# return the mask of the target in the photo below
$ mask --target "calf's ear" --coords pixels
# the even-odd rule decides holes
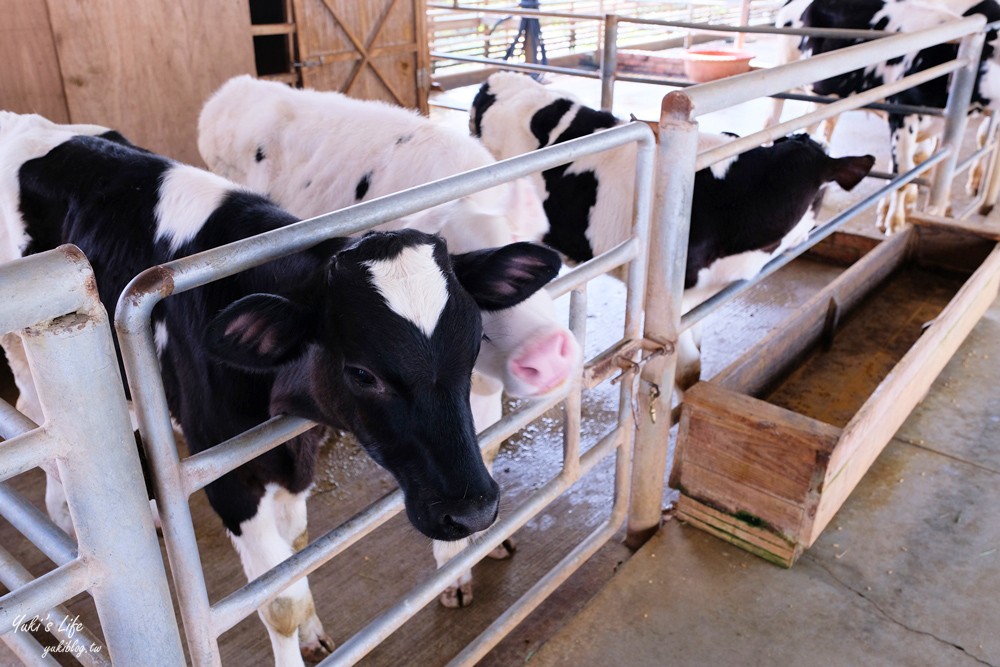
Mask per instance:
[[[557,275],[561,264],[558,254],[547,248],[527,242],[519,242],[496,248],[483,250],[452,256],[453,269],[459,281],[483,310],[492,311],[513,307],[534,294]]]
[[[205,339],[207,350],[213,357],[229,365],[246,370],[255,371],[271,370],[296,358],[303,354],[308,343],[315,338],[315,321],[312,312],[305,307],[280,296],[269,294],[254,294],[235,301],[224,309],[210,322]]]
[[[847,191],[852,190],[871,170],[875,162],[874,156],[866,155],[862,156],[851,156],[832,159],[831,179],[837,182],[840,187]]]

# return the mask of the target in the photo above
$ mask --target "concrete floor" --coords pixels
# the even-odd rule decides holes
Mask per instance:
[[[633,666],[857,665],[890,666],[1000,665],[1000,513],[1000,396],[995,389],[1000,372],[1000,301],[991,308],[938,379],[930,393],[894,438],[817,543],[788,571],[672,520],[632,558],[584,610],[531,657],[531,665],[607,665],[616,662]]]

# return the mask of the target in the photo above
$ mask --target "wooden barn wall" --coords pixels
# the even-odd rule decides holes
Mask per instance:
[[[0,0],[0,15],[3,19],[0,23],[0,109],[22,113],[39,113],[56,122],[69,122],[69,116],[60,73],[57,54],[46,3],[38,0]]]
[[[202,165],[196,146],[198,112],[207,97],[228,78],[243,73],[256,74],[249,1],[237,0],[0,0],[0,108],[26,113],[35,111],[57,122],[92,123],[115,128],[137,144],[182,161]],[[336,90],[362,99],[378,99],[426,111],[429,66],[423,0],[292,0],[299,60],[306,62],[301,74],[304,85],[322,90]]]
[[[418,0],[293,0],[300,58],[304,63],[302,79],[304,86],[325,90],[339,91],[356,98],[380,100],[427,111],[427,94],[429,79],[429,61],[425,17],[425,1]]]
[[[0,53],[5,56],[0,92],[4,97],[2,106],[23,112],[34,111],[61,122],[92,123],[115,128],[135,143],[182,161],[201,164],[196,145],[197,117],[204,100],[224,81],[234,75],[255,72],[248,0],[171,0],[0,0],[6,24],[14,26],[13,39],[0,39]],[[24,55],[11,67],[8,52]],[[45,25],[51,25],[51,33],[46,40]],[[0,34],[8,37],[6,26]]]

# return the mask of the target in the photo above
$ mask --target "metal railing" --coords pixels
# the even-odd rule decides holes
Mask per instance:
[[[821,37],[868,41],[882,39],[900,34],[878,30],[819,28],[783,28],[755,25],[723,25],[664,20],[619,15],[576,14],[576,19],[602,22],[604,40],[599,70],[524,63],[509,63],[504,60],[431,52],[432,59],[450,59],[498,67],[508,70],[538,73],[545,72],[601,80],[601,109],[608,111],[613,109],[615,83],[619,81],[685,88],[698,85],[685,79],[618,73],[619,26],[624,23],[645,25],[707,33],[733,33],[740,37],[750,34]],[[951,172],[952,176],[967,169],[979,159],[985,162],[983,185],[975,198],[962,209],[949,217],[955,220],[964,219],[977,210],[990,210],[1000,197],[1000,127],[992,118],[986,144],[959,162]],[[879,101],[894,93],[888,89],[881,95],[865,95],[866,105],[836,106],[841,98],[795,93],[792,88],[779,85],[766,92],[762,91],[756,96],[809,102],[819,105],[832,105],[839,110],[862,108],[908,115],[945,116],[949,112],[939,108]],[[452,5],[430,5],[460,11],[503,11],[523,16],[566,16],[562,13],[517,9],[493,10],[456,4]],[[940,200],[944,185],[939,179],[936,193],[931,194],[934,212],[920,217],[944,220],[938,213],[948,205]],[[873,172],[872,177],[892,180],[901,185],[898,175]],[[793,78],[796,71],[784,69],[797,63],[791,63],[777,68]],[[986,26],[982,30],[1000,29],[1000,21]],[[713,110],[731,107],[724,101]],[[821,117],[828,118],[837,115],[838,111]],[[796,88],[813,83],[809,80]],[[872,60],[862,65],[875,64]],[[796,128],[808,126],[799,123]],[[922,186],[924,180],[916,179]]]
[[[220,665],[218,637],[279,593],[368,534],[404,508],[401,492],[394,492],[214,605],[208,599],[188,498],[197,489],[312,426],[309,421],[283,416],[185,460],[180,460],[163,388],[150,319],[153,309],[162,299],[308,248],[325,239],[357,233],[370,227],[588,155],[637,142],[634,233],[628,241],[557,279],[547,287],[553,297],[570,292],[570,329],[582,340],[586,321],[585,281],[628,263],[628,294],[624,337],[611,352],[633,358],[641,351],[641,317],[646,271],[646,252],[652,204],[654,139],[647,125],[636,123],[522,156],[328,214],[149,269],[131,282],[119,301],[115,319],[123,360],[154,482],[164,537],[193,664]],[[579,428],[564,429],[564,466],[561,472],[463,552],[336,649],[322,664],[353,664],[477,562],[607,456],[616,455],[615,501],[608,522],[589,536],[455,659],[454,664],[471,664],[542,601],[546,595],[620,528],[627,510],[629,474],[634,426],[631,414],[632,387],[637,371],[606,364],[599,372],[590,365],[587,376],[589,386],[622,373],[618,425],[581,456]],[[485,450],[498,448],[501,442],[565,398],[569,424],[579,424],[581,381],[551,399],[531,401],[481,434],[480,445]]]
[[[946,204],[958,160],[959,144],[967,122],[967,111],[985,34],[983,16],[973,16],[928,29],[886,37],[768,70],[761,70],[672,92],[664,97],[660,122],[657,167],[657,210],[653,228],[645,332],[646,339],[671,341],[731,298],[794,259],[889,192],[937,166],[931,189],[931,206]],[[849,109],[859,108],[872,97],[883,96],[954,71],[950,86],[943,144],[929,159],[849,209],[810,235],[808,240],[769,263],[756,279],[734,283],[682,317],[681,306],[695,172],[787,133]],[[957,59],[927,71],[834,103],[805,116],[747,136],[699,155],[697,151],[697,117],[760,97],[775,94],[952,40],[961,40]],[[651,360],[642,370],[642,380],[651,391],[639,393],[641,421],[637,433],[629,524],[630,538],[636,543],[659,526],[671,419],[652,419],[655,414],[670,415],[671,392],[658,389],[673,387],[676,363],[672,354]]]
[[[0,514],[32,541],[54,562],[57,568],[35,579],[6,548],[0,549],[0,581],[12,591],[0,598],[0,636],[25,664],[57,664],[47,650],[27,630],[34,624],[49,628],[62,644],[62,652],[77,654],[84,665],[147,665],[151,655],[166,665],[182,665],[183,654],[164,569],[148,503],[107,315],[98,297],[91,267],[76,246],[63,247],[0,265],[0,330],[5,333],[19,331],[46,421],[39,427],[6,404],[0,413],[0,485]],[[77,539],[75,543],[5,481],[44,463],[55,464],[63,485]],[[74,617],[60,604],[87,590],[93,598],[102,626],[104,641],[68,622]],[[142,637],[142,652],[135,650],[136,637]]]

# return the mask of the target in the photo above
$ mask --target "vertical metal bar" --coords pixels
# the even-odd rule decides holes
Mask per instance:
[[[164,539],[171,567],[192,664],[198,667],[219,667],[221,661],[202,567],[175,440],[148,316],[158,299],[155,291],[132,294],[130,298],[120,300],[116,315],[116,325],[124,364],[148,461],[153,479]]]
[[[601,109],[608,112],[613,111],[614,89],[617,66],[617,49],[618,19],[617,15],[610,14],[605,16],[604,25],[604,47],[601,60]]]
[[[952,152],[941,164],[936,171],[931,188],[928,208],[931,213],[943,213],[950,201],[951,191],[962,142],[968,122],[968,109],[980,64],[981,53],[986,32],[980,31],[961,38],[957,57],[966,59],[966,65],[953,73],[949,88],[948,99],[945,111],[945,123],[942,142],[943,146],[952,147]]]
[[[693,109],[690,98],[683,92],[675,91],[664,97],[661,111],[654,212],[645,305],[645,338],[665,343],[669,352],[649,360],[643,367],[638,399],[639,406],[638,427],[632,474],[632,499],[629,515],[627,545],[636,549],[659,528],[669,435],[672,391],[676,367],[676,345],[680,330],[681,300],[684,284],[689,226],[697,149],[697,123],[692,120]]]
[[[742,0],[740,11],[740,26],[748,26],[750,18],[750,8],[751,0]],[[735,40],[735,46],[738,50],[743,49],[745,41],[746,33],[744,32],[739,32]]]
[[[144,665],[153,654],[162,665],[183,665],[183,654],[160,551],[148,503],[142,472],[106,313],[92,291],[93,307],[88,315],[72,314],[43,326],[28,329],[22,339],[31,364],[40,401],[50,416],[45,428],[54,438],[73,445],[57,464],[76,531],[80,559],[99,565],[96,583],[91,589],[110,654],[116,665]],[[138,628],[156,630],[144,633],[142,652],[134,651]]]
[[[582,393],[581,378],[577,376],[574,380],[574,388],[563,402],[563,473],[575,477],[579,474],[582,414]],[[585,349],[586,339],[587,302],[586,284],[573,290],[570,295],[570,311],[569,318],[570,330],[577,339],[581,349]]]

